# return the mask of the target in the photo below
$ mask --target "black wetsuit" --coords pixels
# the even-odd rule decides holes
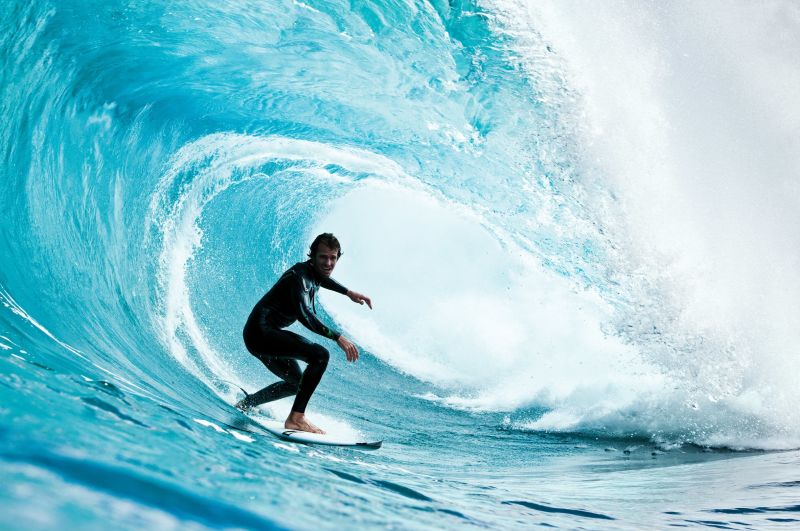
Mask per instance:
[[[311,331],[337,341],[341,334],[323,324],[316,316],[315,295],[321,287],[345,294],[348,290],[331,278],[321,278],[316,274],[310,261],[296,264],[286,271],[275,284],[254,307],[243,330],[244,342],[250,353],[257,358],[272,372],[282,379],[245,398],[238,406],[247,408],[296,394],[292,411],[304,412],[308,401],[319,383],[328,363],[329,355],[327,349],[295,333],[283,329],[298,320]],[[296,359],[308,363],[306,370],[301,371]]]

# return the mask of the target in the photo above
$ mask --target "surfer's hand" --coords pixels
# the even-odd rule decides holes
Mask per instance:
[[[347,291],[347,295],[352,301],[363,305],[366,302],[370,309],[372,309],[372,304],[370,298],[362,294],[352,291]]]
[[[353,343],[343,336],[340,336],[336,343],[344,350],[347,360],[351,362],[357,361],[359,357],[359,352],[357,348]]]

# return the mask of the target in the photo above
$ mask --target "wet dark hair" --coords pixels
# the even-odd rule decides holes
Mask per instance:
[[[337,259],[342,256],[341,246],[337,238],[331,233],[322,233],[315,238],[310,247],[310,250],[308,256],[313,259],[317,252],[319,245],[323,244],[332,250],[338,250]]]

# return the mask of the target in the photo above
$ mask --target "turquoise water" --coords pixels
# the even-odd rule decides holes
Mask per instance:
[[[800,190],[797,186],[799,11],[789,2],[750,7],[718,3],[579,4],[489,0],[477,2],[178,2],[12,2],[0,24],[2,71],[0,271],[0,527],[7,528],[356,528],[549,527],[598,529],[688,527],[792,529],[800,522],[800,428],[797,343],[800,320]],[[309,417],[330,432],[386,440],[379,452],[295,445],[276,440],[256,420],[287,415],[288,399],[245,417],[229,404],[274,380],[242,346],[241,328],[253,305],[287,267],[302,259],[314,234],[337,233],[345,251],[334,277],[374,299],[372,312],[331,292],[321,294],[320,314],[362,347],[362,359],[353,365],[326,339],[333,360],[309,406]]]

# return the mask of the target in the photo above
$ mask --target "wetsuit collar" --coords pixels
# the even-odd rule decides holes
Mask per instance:
[[[313,265],[311,260],[310,259],[305,262],[306,263],[313,281],[318,285],[322,283],[322,279],[320,279]]]

